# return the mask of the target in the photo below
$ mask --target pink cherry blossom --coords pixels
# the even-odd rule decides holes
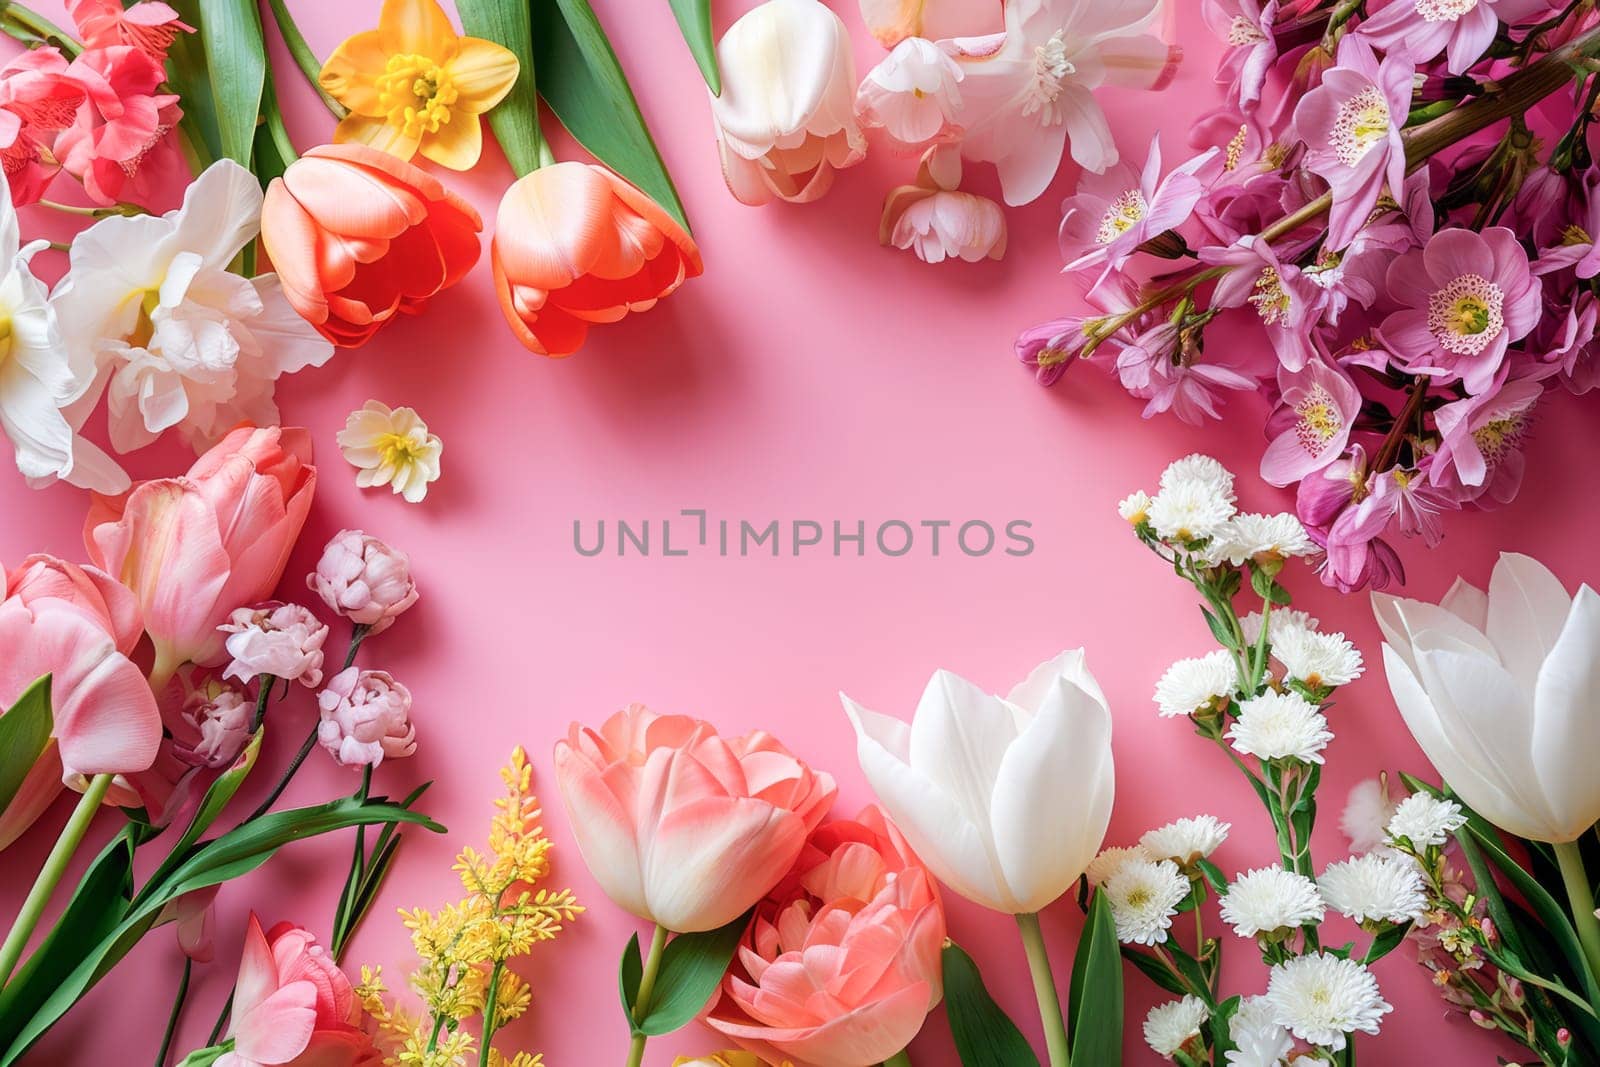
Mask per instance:
[[[1411,251],[1390,264],[1386,278],[1388,296],[1403,309],[1386,316],[1379,333],[1401,367],[1410,372],[1433,374],[1443,382],[1460,381],[1470,394],[1489,390],[1504,360],[1509,344],[1528,335],[1540,316],[1541,284],[1531,273],[1528,258],[1513,230],[1492,226],[1479,233],[1457,227],[1436,232],[1424,249]]]
[[[1195,173],[1213,159],[1214,150],[1195,157],[1162,177],[1159,135],[1153,138],[1144,168],[1138,172],[1122,161],[1100,175],[1087,174],[1079,184],[1078,192],[1064,201],[1058,237],[1067,272],[1077,272],[1103,267],[1100,277],[1122,266],[1146,241],[1185,222],[1205,190]]]
[[[1391,0],[1380,8],[1375,2],[1368,18],[1358,26],[1358,34],[1379,48],[1403,56],[1414,65],[1428,62],[1443,52],[1447,57],[1447,70],[1452,74],[1461,75],[1485,53],[1503,22],[1513,25],[1549,8],[1548,0]]]
[[[1278,49],[1274,33],[1274,24],[1278,16],[1279,0],[1202,0],[1201,12],[1211,30],[1228,45],[1216,73],[1217,83],[1228,87],[1228,94],[1240,108],[1252,108],[1260,102],[1262,90],[1269,71],[1278,58]]]
[[[351,667],[332,677],[317,698],[321,719],[318,730],[319,742],[341,765],[377,767],[385,758],[394,759],[407,757],[415,751],[415,732],[409,718],[412,702],[410,691],[386,672]]]
[[[1345,373],[1319,358],[1313,358],[1298,372],[1285,370],[1279,373],[1282,403],[1268,424],[1268,433],[1274,435],[1262,459],[1261,475],[1271,485],[1287,486],[1334,462],[1343,452],[1354,420],[1362,405],[1360,392]]]
[[[1338,65],[1323,74],[1321,84],[1303,97],[1294,111],[1294,127],[1307,146],[1306,167],[1329,182],[1333,197],[1327,246],[1337,250],[1347,246],[1373,210],[1386,186],[1397,194],[1404,184],[1406,160],[1400,133],[1411,103],[1413,68],[1410,62],[1391,54],[1379,62],[1365,40],[1353,34],[1342,39],[1337,53]]]
[[[328,607],[356,624],[368,627],[371,634],[381,633],[418,600],[418,591],[410,572],[410,560],[405,553],[362,531],[343,529],[329,540],[313,572],[307,577],[307,585]]]
[[[255,606],[235,609],[219,629],[228,634],[225,645],[232,658],[223,675],[247,683],[259,675],[268,675],[283,681],[297,681],[312,689],[322,681],[323,647],[330,629],[304,607],[297,604],[270,601]]]
[[[1522,448],[1531,421],[1532,411],[1544,389],[1534,380],[1523,379],[1508,382],[1498,390],[1458,400],[1440,407],[1434,414],[1442,442],[1433,457],[1429,473],[1431,483],[1448,489],[1453,484],[1463,488],[1462,496],[1476,499],[1484,495],[1497,503],[1509,503],[1519,490],[1526,462]]]

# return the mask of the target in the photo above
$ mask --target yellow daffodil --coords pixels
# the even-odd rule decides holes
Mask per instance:
[[[445,167],[463,171],[475,165],[483,147],[480,117],[509,93],[520,68],[514,53],[490,41],[458,35],[437,0],[384,0],[377,29],[358,33],[345,40],[325,62],[319,80],[325,91],[350,111],[335,130],[335,142],[357,141],[407,160],[417,153]]]

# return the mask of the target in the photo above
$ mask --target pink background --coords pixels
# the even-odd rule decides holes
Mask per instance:
[[[695,223],[708,271],[655,310],[598,332],[578,358],[553,363],[521,351],[500,322],[485,263],[429,309],[280,390],[284,421],[312,427],[322,462],[321,493],[284,590],[292,598],[325,537],[343,526],[364,527],[412,553],[423,600],[398,627],[366,646],[361,663],[391,670],[416,693],[417,757],[382,768],[376,785],[394,794],[433,777],[426,808],[453,831],[447,839],[412,834],[381,900],[345,961],[382,963],[396,985],[411,956],[394,907],[441,904],[459,894],[448,864],[457,847],[481,843],[499,786],[495,770],[518,743],[546,770],[551,746],[573,718],[594,724],[629,700],[709,718],[728,734],[763,726],[840,780],[840,814],[869,800],[835,691],[907,716],[931,670],[946,666],[1000,691],[1059,649],[1084,645],[1117,715],[1118,800],[1108,845],[1176,816],[1207,810],[1236,823],[1217,859],[1230,871],[1271,862],[1271,831],[1244,782],[1182,724],[1157,720],[1149,692],[1169,661],[1210,647],[1191,594],[1133,540],[1113,505],[1186,451],[1209,450],[1241,473],[1243,503],[1256,510],[1289,506],[1255,477],[1261,412],[1255,399],[1233,400],[1225,430],[1138,419],[1138,407],[1095,369],[1076,369],[1053,391],[1041,391],[1009,354],[1017,329],[1066,309],[1053,232],[1070,171],[1039,202],[1011,214],[1010,252],[1002,264],[928,266],[875,243],[880,197],[913,167],[879,148],[817,205],[750,210],[732,201],[721,182],[705,95],[664,3],[598,2]],[[578,557],[571,545],[573,521],[662,519],[696,506],[735,521],[937,519],[1031,520],[1032,556],[857,558]],[[1499,549],[1533,552],[1574,584],[1593,577],[1588,552],[1599,511],[1584,458],[1600,453],[1600,425],[1580,402],[1558,397],[1540,421],[1521,498],[1504,512],[1457,517],[1440,552],[1404,545],[1413,594],[1437,597],[1458,571],[1482,583]],[[557,845],[554,884],[571,884],[592,910],[522,966],[537,990],[533,1011],[504,1035],[505,1047],[543,1050],[552,1066],[620,1061],[626,1044],[614,979],[619,949],[640,924],[608,903],[583,869],[547,774],[548,828]],[[346,836],[295,846],[220,896],[217,962],[199,969],[178,1052],[199,1044],[231,982],[246,909],[325,931],[350,848]],[[156,932],[37,1049],[33,1063],[151,1059],[180,967],[170,930]],[[421,507],[356,487],[332,440],[346,413],[370,397],[416,406],[445,442],[445,475]],[[1322,864],[1345,853],[1336,818],[1351,784],[1384,768],[1428,771],[1393,709],[1379,669],[1339,700],[1315,853]],[[1361,1040],[1363,1062],[1487,1062],[1511,1049],[1444,1011],[1405,950],[1378,965],[1385,994],[1397,1007],[1381,1037]],[[1187,3],[1179,26],[1191,60],[1164,97],[1106,96],[1123,149],[1138,155],[1159,123],[1168,153],[1181,153],[1191,117],[1213,104],[1211,42]],[[83,495],[66,487],[31,493],[8,468],[0,474],[0,560],[42,550],[79,558]],[[1043,1051],[1023,957],[1010,920],[950,899],[950,932],[976,953],[999,999]],[[1291,575],[1300,605],[1351,636],[1374,662],[1379,642],[1364,597],[1338,598],[1303,572]],[[10,915],[70,806],[64,798],[7,857],[0,914]],[[317,53],[374,22],[377,4],[315,4],[292,3]],[[300,146],[326,139],[332,125],[279,51],[280,87]],[[281,767],[310,723],[311,701],[300,695],[273,711],[263,767]],[[442,175],[491,216],[510,174],[492,147],[475,173]],[[355,788],[357,780],[317,752],[288,799],[309,804]],[[1154,987],[1129,971],[1128,1062],[1155,1062],[1138,1033]],[[1065,901],[1044,915],[1058,973],[1065,976],[1080,919]],[[956,1064],[942,1009],[912,1049],[919,1065]],[[647,1063],[718,1047],[711,1034],[696,1027],[651,1043]],[[1263,982],[1250,945],[1229,936],[1229,987],[1254,993]],[[187,464],[176,448],[134,457],[136,474],[170,474]],[[845,0],[862,70],[880,54]],[[65,230],[36,211],[24,232]],[[748,4],[719,3],[719,30]],[[993,194],[992,173],[973,168],[979,190]]]

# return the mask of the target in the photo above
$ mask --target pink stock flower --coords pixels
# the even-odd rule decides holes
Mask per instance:
[[[323,647],[330,629],[306,608],[297,604],[269,601],[255,606],[235,609],[219,629],[228,634],[224,645],[232,658],[223,675],[247,683],[259,675],[269,675],[282,681],[297,681],[312,689],[322,681]]]
[[[611,716],[597,731],[574,722],[553,753],[557,778],[581,854],[599,885],[614,902],[636,916],[679,932],[710,930],[728,923],[761,899],[795,863],[809,834],[825,816],[837,789],[830,775],[812,770],[769,735],[760,731],[729,740],[718,736],[711,724],[681,715],[659,716],[637,703]]]
[[[1208,163],[1215,153],[1213,149],[1189,160],[1162,178],[1159,134],[1153,138],[1143,171],[1137,172],[1125,163],[1119,163],[1100,175],[1084,175],[1076,194],[1064,200],[1058,237],[1067,272],[1086,271],[1103,265],[1102,276],[1122,266],[1146,241],[1187,221],[1205,189],[1194,173]]]
[[[712,1028],[770,1063],[871,1064],[891,1058],[911,1041],[942,994],[940,955],[946,933],[943,909],[933,879],[879,808],[870,805],[853,821],[826,822],[811,834],[793,870],[759,905],[706,1022]]]
[[[415,750],[415,730],[408,717],[413,703],[410,691],[385,671],[363,670],[353,666],[332,677],[317,697],[321,719],[318,729],[318,741],[343,766],[379,766],[385,758],[394,759],[409,757]]]
[[[1303,97],[1294,111],[1294,128],[1307,147],[1305,166],[1329,182],[1333,197],[1327,246],[1337,251],[1349,244],[1375,207],[1386,186],[1397,197],[1404,186],[1406,159],[1400,132],[1409,111],[1412,91],[1413,65],[1392,54],[1379,61],[1364,40],[1352,34],[1340,41],[1337,66],[1323,73],[1321,84]]]
[[[1378,331],[1400,367],[1410,372],[1434,374],[1443,382],[1460,381],[1469,394],[1482,393],[1491,387],[1504,360],[1509,344],[1526,336],[1538,321],[1541,305],[1541,284],[1531,273],[1528,259],[1513,230],[1493,226],[1479,233],[1457,227],[1436,232],[1424,249],[1412,251],[1392,262],[1387,271],[1387,295],[1403,309],[1387,315]]]
[[[313,572],[307,577],[307,585],[330,608],[359,625],[367,626],[371,634],[381,633],[418,600],[418,593],[409,569],[409,556],[360,530],[342,530],[329,540]]]
[[[177,744],[174,750],[178,758],[194,765],[213,769],[229,765],[239,756],[250,736],[254,705],[240,689],[222,682],[212,681],[188,693],[181,711],[182,720],[194,731],[195,739],[190,743]]]
[[[1201,250],[1200,258],[1203,263],[1231,268],[1217,282],[1211,303],[1216,308],[1253,307],[1282,365],[1291,371],[1302,369],[1314,353],[1310,343],[1311,309],[1317,298],[1316,288],[1293,262],[1282,260],[1270,244],[1253,235],[1246,235],[1227,248],[1209,247]]]
[[[193,32],[193,28],[182,22],[176,10],[159,0],[143,0],[125,7],[119,0],[67,0],[67,10],[77,27],[86,49],[98,49],[122,45],[135,47],[156,64],[164,66],[171,43],[180,32]]]
[[[68,62],[55,47],[43,47],[17,55],[0,70],[0,157],[14,206],[35,203],[61,167],[50,147],[58,131],[71,124],[84,96],[83,88],[67,76]]]
[[[60,133],[53,149],[67,171],[79,179],[91,198],[106,205],[118,202],[128,181],[137,174],[147,155],[160,144],[181,118],[177,95],[157,92],[166,77],[164,67],[135,45],[122,45],[87,50],[74,60],[67,73],[87,91],[74,123]]]
[[[1442,52],[1447,56],[1447,70],[1454,75],[1462,74],[1482,56],[1494,39],[1501,23],[1514,24],[1549,8],[1548,0],[1391,0],[1385,6],[1375,8],[1357,28],[1357,33],[1379,48],[1404,57],[1413,65],[1431,61]]]
[[[1260,101],[1262,90],[1269,72],[1278,58],[1278,50],[1273,30],[1279,7],[1279,0],[1202,0],[1201,14],[1212,32],[1227,45],[1216,74],[1217,84],[1228,86],[1228,94],[1240,108],[1253,109]]]
[[[224,654],[224,635],[218,628],[236,607],[267,599],[278,583],[306,517],[317,482],[309,433],[304,429],[241,426],[196,460],[186,476],[139,483],[119,498],[95,497],[86,520],[85,537],[91,560],[133,590],[157,656],[152,676],[162,683],[184,662],[219,664]]]
[[[140,637],[139,611],[132,595],[103,571],[36,554],[21,561],[4,584],[10,593],[0,604],[0,712],[8,710],[35,680],[51,673],[52,738],[0,818],[0,849],[14,840],[46,809],[67,779],[77,780],[100,773],[130,774],[148,769],[156,758],[163,728],[156,700],[140,669],[128,658]]]
[[[1273,438],[1262,458],[1261,475],[1269,484],[1283,487],[1299,481],[1336,460],[1343,452],[1362,402],[1359,390],[1343,371],[1315,357],[1300,371],[1280,371],[1279,379],[1283,402],[1268,422],[1267,431]]]
[[[1434,485],[1448,488],[1453,484],[1462,488],[1461,497],[1479,500],[1486,496],[1496,503],[1509,503],[1519,490],[1526,464],[1522,447],[1531,422],[1533,409],[1544,389],[1540,383],[1531,379],[1509,381],[1501,389],[1445,404],[1434,413],[1441,440],[1430,467],[1429,480]]]
[[[943,46],[919,37],[903,39],[887,56],[868,72],[857,90],[855,108],[863,127],[880,128],[901,145],[914,147],[958,137],[961,131],[959,119],[962,104],[959,84],[965,73]]]
[[[256,915],[250,914],[233,1002],[232,1019],[228,1033],[233,1046],[214,1061],[217,1067],[262,1067],[279,1064],[288,1067],[378,1067],[384,1057],[361,1026],[363,1014],[350,982],[307,930],[282,922],[264,934]]]

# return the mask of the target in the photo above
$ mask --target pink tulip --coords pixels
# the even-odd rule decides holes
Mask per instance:
[[[855,821],[833,821],[814,830],[793,872],[759,905],[707,1024],[766,1061],[843,1067],[887,1061],[909,1043],[941,996],[941,955],[946,921],[933,879],[880,809],[868,806]]]
[[[704,931],[727,924],[757,902],[784,876],[800,853],[807,835],[824,817],[837,790],[829,774],[813,771],[769,735],[759,731],[731,740],[720,738],[710,724],[684,715],[658,716],[637,703],[613,715],[598,731],[573,723],[566,739],[557,743],[554,757],[558,781],[580,850],[592,874],[613,901],[635,915],[677,932]]]
[[[12,842],[39,816],[61,789],[64,779],[104,773],[129,774],[147,769],[156,758],[162,726],[155,698],[139,669],[127,658],[140,636],[139,614],[133,596],[104,572],[38,554],[25,559],[4,583],[10,594],[0,605],[0,711],[10,707],[39,676],[52,674],[53,737],[0,819],[0,848]]]
[[[157,656],[151,677],[162,684],[184,661],[213,666],[224,660],[224,633],[218,630],[235,608],[267,599],[279,582],[310,505],[317,480],[308,430],[241,426],[198,459],[186,476],[138,483],[119,498],[95,497],[86,523],[85,538],[92,560],[133,590]]]
[[[360,1025],[362,1014],[350,982],[308,931],[283,922],[264,934],[254,914],[250,915],[232,1008],[231,1049],[214,1061],[217,1067],[257,1067],[268,1064],[290,1067],[376,1067],[384,1058]]]

